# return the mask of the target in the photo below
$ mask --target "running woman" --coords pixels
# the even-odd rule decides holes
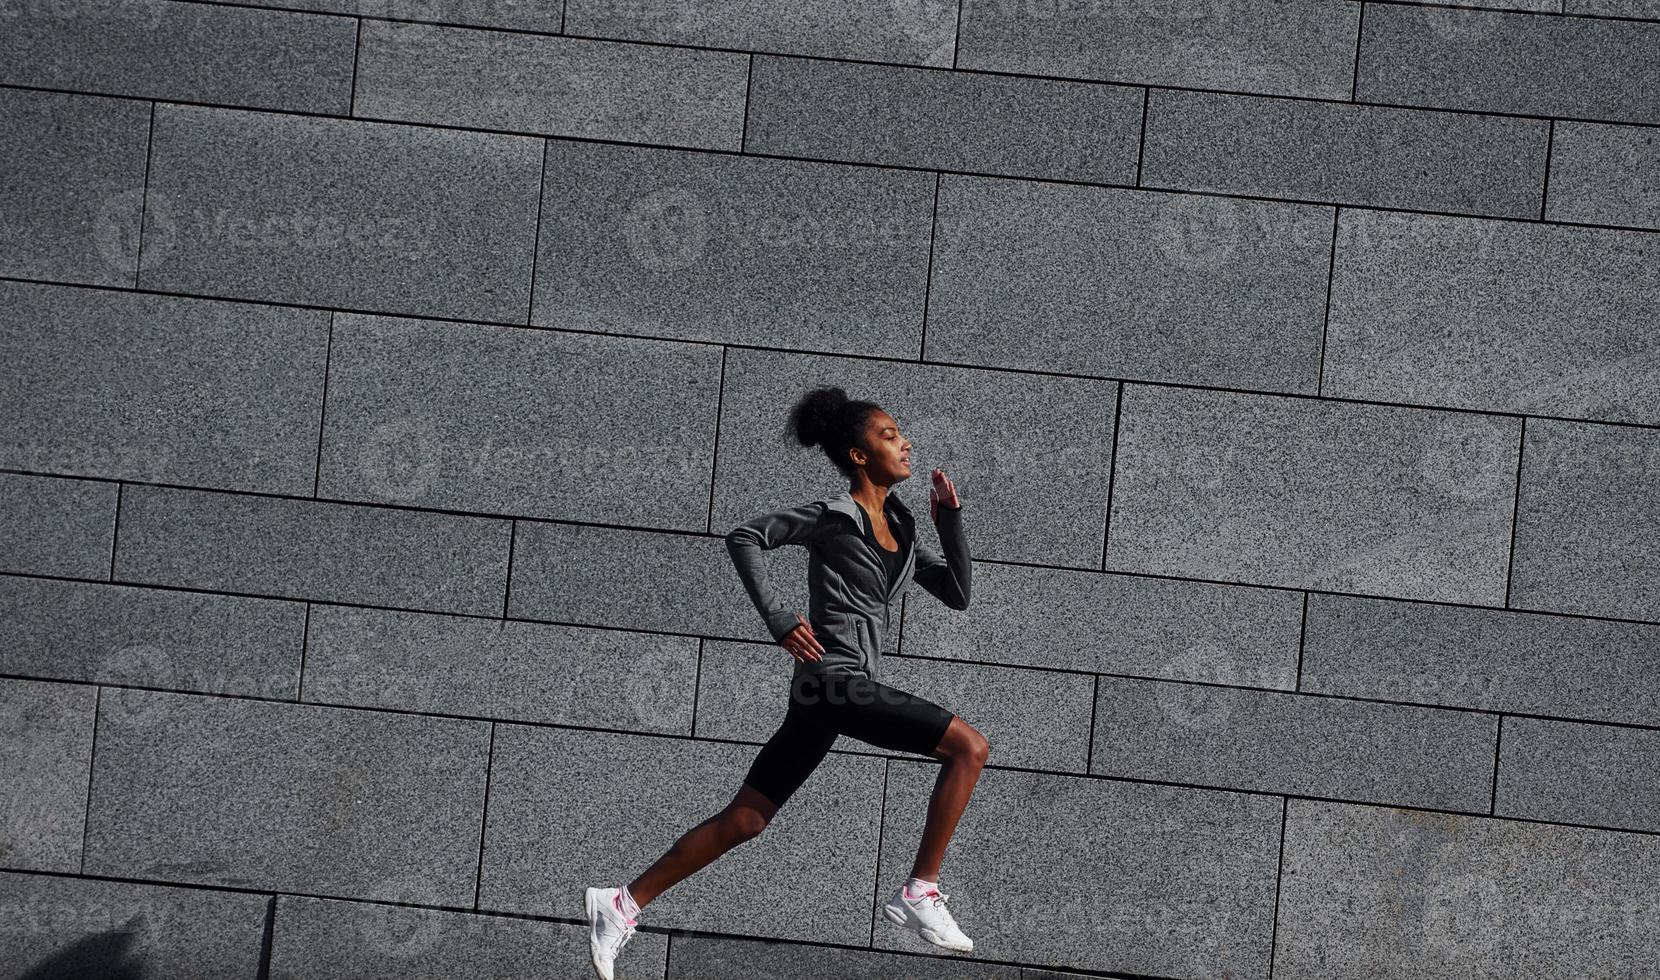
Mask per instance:
[[[908,880],[897,887],[882,908],[889,920],[948,950],[969,951],[973,945],[945,907],[949,895],[938,888],[944,852],[988,758],[989,743],[979,731],[941,705],[878,681],[880,659],[895,600],[913,579],[947,606],[963,611],[970,603],[971,566],[957,489],[941,469],[933,470],[929,512],[942,541],[943,558],[920,542],[911,512],[891,488],[911,476],[910,448],[894,418],[871,401],[851,400],[839,386],[810,390],[791,411],[789,433],[804,446],[818,445],[851,485],[839,496],[761,515],[735,527],[724,539],[738,574],[774,640],[795,659],[787,710],[781,725],[759,751],[731,803],[687,832],[638,878],[620,887],[588,887],[585,894],[593,962],[600,978],[612,980],[615,957],[634,934],[641,910],[664,891],[761,832],[822,761],[840,734],[884,749],[928,755],[943,762],[928,807],[922,840]],[[806,618],[782,604],[767,579],[761,552],[788,544],[799,544],[809,551],[809,614]]]

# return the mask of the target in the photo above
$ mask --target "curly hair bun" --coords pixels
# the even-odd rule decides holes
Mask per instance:
[[[814,446],[824,442],[828,434],[838,429],[838,417],[850,400],[844,389],[836,386],[826,386],[813,389],[802,396],[790,412],[789,431],[803,446]]]
[[[843,388],[836,386],[822,386],[810,390],[801,397],[789,412],[789,420],[784,437],[786,441],[793,438],[803,446],[819,446],[830,461],[843,475],[851,478],[857,468],[849,453],[854,446],[866,450],[864,430],[872,414],[881,409],[874,401],[850,398]]]

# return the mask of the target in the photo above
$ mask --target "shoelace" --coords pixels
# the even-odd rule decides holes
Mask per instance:
[[[945,903],[949,898],[949,894],[943,894],[936,889],[931,889],[923,894],[922,898],[931,898],[935,907],[943,907]]]
[[[622,932],[618,933],[612,944],[612,951],[613,955],[620,951],[623,946],[629,941],[636,931],[637,927],[636,924],[625,924]]]

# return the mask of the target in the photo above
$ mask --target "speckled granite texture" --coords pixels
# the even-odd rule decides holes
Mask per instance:
[[[1660,181],[1660,0],[0,0],[0,950],[0,980],[166,977],[170,980],[511,980],[590,977],[581,889],[629,881],[687,828],[722,808],[784,712],[790,667],[743,593],[720,538],[742,519],[842,490],[827,461],[778,438],[794,398],[823,383],[881,402],[912,439],[915,477],[896,491],[926,516],[928,472],[942,466],[963,494],[975,566],[972,606],[952,611],[913,586],[897,609],[882,679],[951,708],[990,739],[990,760],[947,853],[941,881],[975,951],[950,955],[888,925],[877,906],[908,873],[940,763],[843,738],[766,832],[649,904],[618,980],[1049,980],[1079,976],[1222,980],[1649,980],[1660,953]],[[769,558],[780,597],[805,609],[805,555],[787,548]]]

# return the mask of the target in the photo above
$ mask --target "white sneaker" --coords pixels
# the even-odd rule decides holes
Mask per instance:
[[[973,941],[962,932],[945,906],[949,896],[931,888],[922,897],[914,899],[907,897],[904,884],[895,893],[883,906],[884,914],[895,924],[915,931],[926,940],[938,946],[957,951],[972,951]]]
[[[602,980],[613,980],[613,966],[616,956],[635,933],[637,920],[627,921],[614,905],[614,898],[620,894],[621,888],[588,887],[585,894],[586,909],[590,920],[590,948],[594,967]]]

